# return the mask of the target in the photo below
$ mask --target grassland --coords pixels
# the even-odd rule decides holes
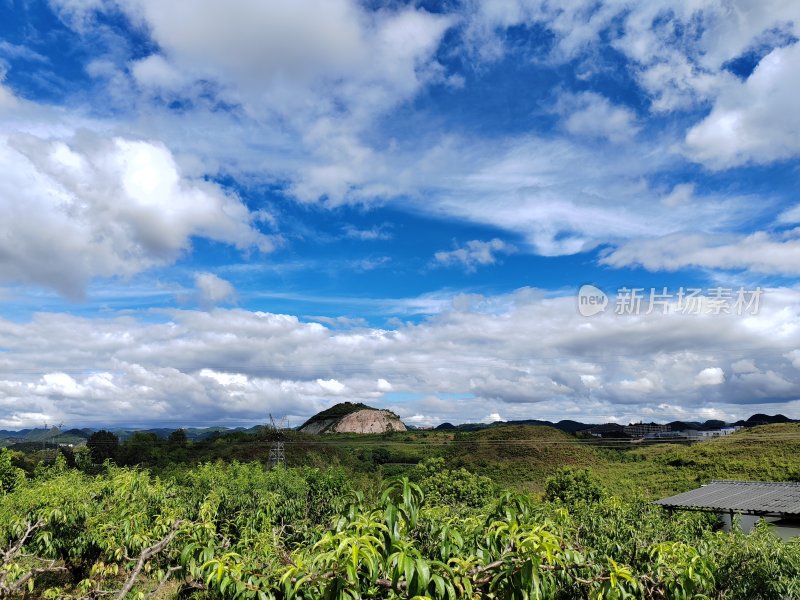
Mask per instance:
[[[312,436],[291,432],[283,434],[288,465],[322,466],[340,464],[355,472],[395,475],[409,471],[415,464],[428,458],[442,457],[450,468],[464,467],[473,472],[488,476],[501,485],[531,492],[541,492],[546,478],[563,466],[588,468],[614,493],[639,496],[649,499],[681,492],[714,479],[800,480],[800,423],[755,427],[726,437],[694,443],[632,443],[577,437],[548,427],[536,426],[504,426],[466,433],[461,432],[415,431],[377,435],[335,434]],[[238,435],[197,443],[189,454],[195,462],[218,459],[247,461],[263,459],[268,453],[272,439]]]

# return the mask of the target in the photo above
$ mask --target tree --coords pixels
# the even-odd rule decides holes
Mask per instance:
[[[103,463],[107,459],[115,460],[117,456],[119,447],[119,438],[114,434],[105,430],[100,430],[92,434],[88,439],[86,444],[90,451],[92,457],[92,461],[97,464]]]
[[[574,504],[579,501],[596,502],[605,497],[606,491],[601,484],[594,479],[588,469],[576,469],[569,467],[563,467],[545,482],[545,499],[549,501],[560,501],[566,504]]]
[[[0,493],[5,493],[13,491],[21,482],[25,480],[25,476],[23,471],[12,464],[13,453],[3,447],[0,451]]]
[[[165,440],[152,432],[146,432],[136,431],[120,446],[118,453],[118,463],[122,465],[132,466],[137,465],[155,465],[164,455],[164,451],[166,444]]]
[[[169,436],[168,439],[168,443],[170,447],[175,448],[181,448],[186,446],[188,439],[185,430],[181,428],[174,430]]]

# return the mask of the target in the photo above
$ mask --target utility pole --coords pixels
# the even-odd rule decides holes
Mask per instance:
[[[269,460],[270,468],[274,468],[278,466],[285,466],[285,455],[284,442],[282,438],[282,434],[279,430],[278,425],[273,417],[271,413],[269,414],[270,422],[269,429],[272,433],[273,439],[270,447]]]

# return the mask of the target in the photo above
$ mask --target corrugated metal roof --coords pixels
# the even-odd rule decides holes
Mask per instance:
[[[762,482],[715,480],[709,484],[694,490],[656,501],[660,505],[674,508],[697,509],[711,509],[751,514],[767,514],[800,516],[800,483]]]

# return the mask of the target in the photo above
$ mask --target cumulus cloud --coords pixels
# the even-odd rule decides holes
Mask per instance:
[[[586,421],[641,418],[690,419],[715,410],[739,419],[757,411],[793,413],[800,409],[800,374],[796,352],[800,339],[800,293],[796,289],[765,289],[765,302],[757,315],[599,315],[589,320],[579,315],[572,297],[549,298],[532,289],[498,297],[467,296],[455,299],[448,309],[417,324],[399,324],[391,330],[364,326],[341,330],[283,315],[235,309],[171,311],[162,322],[125,316],[103,319],[41,312],[25,323],[0,319],[1,364],[0,401],[6,427],[58,420],[73,423],[104,421],[110,423],[170,421],[178,416],[202,423],[259,421],[267,412],[305,417],[337,401],[350,400],[390,408],[403,416],[423,416],[424,422],[478,420],[494,412],[506,418],[573,418]],[[396,403],[396,393],[412,398]]]
[[[600,263],[616,267],[640,266],[652,271],[664,270],[673,271],[687,267],[694,267],[729,270],[744,269],[752,272],[796,276],[800,273],[800,232],[794,231],[775,236],[762,231],[742,237],[681,233],[655,238],[632,240],[609,252],[601,258]]]
[[[122,138],[102,139],[86,131],[68,139],[45,139],[29,134],[17,133],[0,138],[0,206],[5,217],[0,225],[0,277],[7,282],[35,283],[54,288],[72,298],[81,297],[88,281],[95,277],[130,276],[154,266],[168,264],[190,249],[191,237],[198,236],[230,244],[242,250],[253,248],[266,252],[272,249],[272,242],[253,226],[250,212],[238,197],[209,182],[183,177],[171,152],[159,142]]]
[[[122,11],[152,37],[160,52],[116,66],[116,73],[106,75],[113,89],[121,85],[113,79],[132,73],[134,80],[126,84],[153,100],[179,99],[206,112],[215,112],[220,104],[231,107],[270,134],[271,144],[280,148],[280,153],[303,156],[303,168],[291,174],[292,193],[299,199],[308,202],[322,200],[332,204],[344,202],[351,187],[361,187],[361,172],[375,167],[375,150],[363,140],[380,116],[413,96],[429,81],[445,81],[444,69],[434,57],[444,34],[456,19],[409,6],[373,11],[352,0],[269,2],[246,0],[223,7],[213,0],[165,2],[154,0],[113,1],[53,0],[63,19],[79,31],[90,30],[98,12]],[[260,148],[265,136],[258,135]],[[283,145],[284,134],[291,138]]]
[[[699,372],[694,379],[695,384],[700,386],[717,385],[724,383],[725,379],[724,371],[718,367],[708,367]]]
[[[503,419],[499,413],[493,413],[489,415],[488,415],[482,419],[482,422],[487,423],[491,423],[501,421],[503,421]]]
[[[82,32],[97,26],[96,11],[121,10],[150,35],[159,53],[117,64],[108,81],[136,97],[134,110],[145,116],[135,126],[165,139],[176,154],[203,157],[197,173],[233,173],[268,182],[285,181],[288,194],[303,202],[371,204],[394,200],[405,209],[492,225],[520,235],[537,254],[553,256],[590,250],[599,244],[696,228],[697,222],[721,231],[736,223],[750,200],[730,195],[693,192],[690,203],[656,206],[662,194],[645,183],[681,159],[665,149],[675,140],[634,137],[640,124],[632,111],[594,92],[563,94],[564,127],[575,134],[570,141],[523,134],[493,140],[432,131],[405,143],[400,138],[380,141],[381,119],[429,85],[446,81],[449,75],[436,58],[445,34],[460,21],[462,41],[484,49],[503,41],[505,28],[530,24],[543,25],[555,34],[552,62],[583,60],[609,39],[631,62],[632,71],[658,106],[680,105],[686,97],[709,103],[734,76],[721,66],[748,49],[765,29],[793,27],[790,6],[736,7],[749,14],[740,24],[736,11],[722,11],[713,2],[688,3],[576,2],[563,6],[525,0],[500,3],[475,3],[461,15],[442,15],[411,7],[372,11],[353,1],[264,3],[247,0],[221,10],[213,1],[164,3],[153,0],[96,1],[54,0],[64,19]],[[588,137],[616,142],[615,153],[596,154]],[[346,231],[344,235],[381,237],[386,231]],[[688,44],[676,43],[676,31],[696,34]],[[185,107],[178,112],[163,108],[173,98]],[[707,17],[714,27],[695,29],[696,23]],[[653,73],[678,74],[667,81]],[[187,135],[198,130],[209,131],[208,136]],[[134,79],[121,86],[118,77]],[[687,74],[674,67],[686,63]]]
[[[201,273],[196,273],[194,278],[200,301],[204,306],[214,306],[221,303],[234,300],[236,296],[236,291],[233,285],[228,281],[223,279],[212,273],[203,272]]]
[[[627,141],[634,137],[639,130],[634,112],[627,108],[613,105],[607,98],[592,92],[584,92],[576,95],[564,95],[560,100],[559,111],[564,117],[564,126],[567,131],[578,136],[605,138],[612,142],[617,143]]]
[[[682,149],[686,156],[713,169],[725,169],[748,163],[765,164],[797,156],[800,151],[800,118],[795,108],[800,70],[800,3],[774,0],[755,3],[742,0],[721,3],[716,0],[696,0],[639,2],[624,0],[598,3],[591,0],[579,0],[565,4],[531,0],[513,0],[501,3],[477,3],[464,28],[467,43],[482,60],[495,60],[506,53],[505,30],[520,25],[544,26],[555,38],[548,60],[554,64],[578,62],[586,80],[603,71],[601,48],[609,44],[629,61],[631,74],[649,97],[651,112],[663,114],[711,106],[711,112],[687,131]],[[587,105],[565,115],[564,127],[573,134],[605,136],[616,142],[636,132],[632,115],[591,92],[581,100]],[[730,66],[738,61],[759,63],[741,82]]]
[[[460,247],[450,251],[440,251],[435,253],[434,258],[436,263],[445,266],[457,265],[461,266],[469,272],[475,271],[478,266],[484,266],[494,264],[497,260],[497,255],[513,253],[516,248],[500,239],[496,238],[489,241],[472,240]]]
[[[777,48],[762,59],[747,80],[730,84],[719,97],[709,115],[687,132],[685,143],[687,156],[716,169],[723,169],[747,163],[765,164],[800,154],[800,116],[796,108],[800,85],[800,44],[796,43],[789,47]]]

